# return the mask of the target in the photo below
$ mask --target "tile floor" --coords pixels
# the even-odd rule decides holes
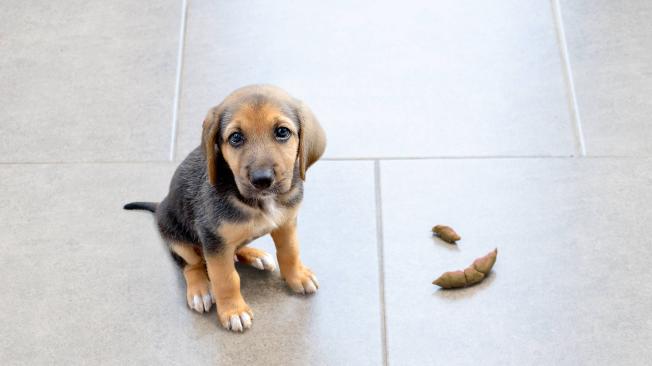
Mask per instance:
[[[127,364],[370,365],[647,365],[652,354],[652,289],[650,228],[652,193],[652,33],[650,1],[570,1],[530,2],[501,0],[486,4],[470,1],[345,2],[185,1],[46,1],[0,2],[0,293],[0,365]],[[214,313],[199,315],[186,309],[183,280],[164,250],[150,215],[120,210],[128,200],[160,200],[178,163],[198,142],[204,113],[238,85],[273,82],[311,104],[330,138],[325,158],[309,171],[299,229],[304,260],[318,273],[322,287],[317,295],[307,298],[290,295],[278,275],[240,267],[244,295],[257,313],[253,329],[243,334],[231,334],[218,327]],[[455,291],[440,291],[429,283],[442,271],[458,268],[497,245],[500,255],[493,274],[479,286]],[[457,247],[442,243],[428,233],[434,223],[450,223],[464,238]],[[255,245],[272,250],[271,240],[262,237]]]

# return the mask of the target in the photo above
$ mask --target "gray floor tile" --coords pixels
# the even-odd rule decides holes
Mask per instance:
[[[89,1],[67,0],[58,2],[36,1],[4,2],[0,5],[0,101],[0,162],[15,162],[140,160],[167,159],[169,154],[177,53],[182,5],[176,0],[154,1]]]
[[[180,114],[178,160],[199,144],[200,126],[207,110],[235,88],[252,83],[271,83],[281,86],[311,105],[326,128],[330,141],[326,157],[353,157],[493,155],[569,155],[575,152],[574,130],[570,117],[551,7],[547,2],[500,1],[488,3],[469,1],[424,2],[344,2],[217,2],[191,1],[188,17]]]
[[[652,258],[649,235],[652,172],[650,160],[618,159],[483,159],[479,160],[434,160],[387,162],[381,163],[381,175],[389,364],[396,365],[533,365],[645,365],[652,356],[652,321],[648,313],[652,306],[652,275],[647,269]],[[444,271],[465,268],[474,258],[486,253],[497,246],[500,253],[494,271],[484,282],[474,287],[460,290],[439,290],[430,282]],[[430,227],[438,223],[450,224],[463,236],[456,247],[431,237]]]
[[[130,200],[158,200],[164,195],[174,166],[170,164],[96,164],[1,165],[0,220],[0,294],[0,359],[3,364],[164,364],[331,365],[338,364],[377,365],[381,363],[381,347],[373,165],[367,162],[320,162],[308,172],[306,196],[300,217],[300,234],[303,260],[319,275],[321,287],[317,295],[307,298],[291,295],[276,273],[267,274],[241,267],[243,293],[257,315],[253,328],[244,334],[231,334],[218,327],[215,311],[201,317],[186,308],[183,281],[159,239],[149,213],[123,211],[120,205]],[[264,240],[256,245],[271,249],[271,241]]]
[[[652,152],[652,126],[649,122],[649,117],[652,113],[652,25],[652,2],[642,0],[621,2],[605,0],[592,1],[582,0],[578,1],[561,1],[561,5],[571,64],[573,70],[578,104],[582,120],[588,155],[650,156]]]

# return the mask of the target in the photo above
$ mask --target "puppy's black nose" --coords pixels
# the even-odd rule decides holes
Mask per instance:
[[[258,169],[260,170],[255,170],[250,173],[250,180],[253,186],[259,189],[264,189],[268,188],[272,185],[274,178],[274,174],[272,169]]]

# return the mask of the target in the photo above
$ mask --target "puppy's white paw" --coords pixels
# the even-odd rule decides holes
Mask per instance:
[[[243,247],[236,252],[235,261],[240,263],[247,264],[255,268],[260,270],[273,271],[276,269],[276,264],[274,258],[270,254],[263,251],[259,249],[250,247]]]
[[[189,266],[184,269],[184,274],[186,281],[186,294],[188,306],[199,313],[208,312],[212,306],[213,301],[210,289],[210,283],[208,280],[204,267],[200,266]]]
[[[199,313],[208,312],[211,308],[214,301],[211,293],[207,293],[203,294],[199,293],[193,294],[188,294],[188,306],[192,309]]]
[[[224,328],[236,332],[242,332],[247,329],[251,328],[252,324],[253,314],[250,308],[243,302],[237,303],[239,302],[233,303],[226,302],[224,303],[218,304],[218,318]],[[220,311],[220,308],[225,310]]]
[[[246,329],[251,328],[252,322],[250,316],[246,313],[242,313],[238,315],[232,315],[230,319],[226,328],[235,332],[242,332]]]
[[[273,271],[276,269],[276,265],[274,260],[272,256],[270,254],[266,253],[265,254],[265,255],[259,258],[257,258],[255,267],[261,270]]]
[[[316,292],[319,287],[319,283],[315,275],[307,267],[303,267],[298,270],[292,273],[284,275],[286,281],[291,289],[295,292],[301,294],[311,294]]]

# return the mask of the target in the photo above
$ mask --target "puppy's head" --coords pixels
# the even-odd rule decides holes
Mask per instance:
[[[238,189],[243,196],[249,198],[263,198],[290,191],[295,169],[298,169],[301,179],[305,180],[306,171],[322,154],[325,148],[325,135],[320,125],[310,110],[301,102],[291,97],[280,89],[270,86],[249,86],[237,90],[230,95],[219,105],[210,110],[203,124],[202,144],[207,163],[208,178],[213,185],[220,179],[217,170],[217,159],[223,158],[233,173]]]

